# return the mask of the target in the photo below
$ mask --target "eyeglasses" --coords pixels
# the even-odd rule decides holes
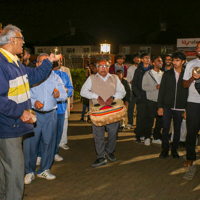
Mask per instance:
[[[102,68],[108,68],[110,66],[106,65],[100,65],[97,67]]]
[[[24,42],[24,37],[12,37],[15,38],[19,38],[23,40]]]
[[[172,61],[172,59],[165,59],[165,61]]]

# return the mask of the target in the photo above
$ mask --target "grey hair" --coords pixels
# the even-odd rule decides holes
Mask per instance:
[[[39,58],[42,56],[49,56],[49,54],[45,53],[41,53],[37,58],[37,62],[39,62]]]
[[[106,61],[109,68],[110,66],[110,65],[107,59],[99,59],[101,60],[97,61],[96,66],[97,69],[99,63],[102,61]]]
[[[0,33],[0,46],[2,46],[10,43],[10,39],[11,37],[15,37],[16,32],[20,32],[21,34],[21,30],[17,27],[11,24],[8,25],[3,28],[1,35]]]

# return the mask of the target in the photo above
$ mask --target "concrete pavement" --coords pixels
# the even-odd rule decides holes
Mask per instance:
[[[125,132],[119,133],[115,155],[117,159],[114,163],[108,161],[107,165],[96,168],[90,166],[96,160],[96,156],[93,139],[92,131],[90,123],[80,122],[82,105],[79,103],[75,103],[73,111],[69,119],[68,142],[70,149],[66,151],[61,149],[59,150],[59,154],[65,159],[60,162],[54,162],[51,171],[58,178],[50,181],[36,177],[31,184],[25,186],[24,196],[24,200],[99,200],[103,199],[106,200],[155,200],[183,200],[181,199],[195,200],[200,199],[200,156],[198,152],[197,156],[196,167],[196,173],[191,181],[183,179],[186,169],[183,165],[185,152],[184,149],[179,149],[180,159],[174,159],[170,156],[167,160],[158,158],[161,149],[160,145],[151,144],[149,147],[142,144],[138,144],[134,143],[134,136],[133,129]]]

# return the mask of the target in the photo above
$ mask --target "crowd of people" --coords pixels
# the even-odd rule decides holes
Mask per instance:
[[[121,125],[118,122],[101,127],[97,126],[92,123],[95,144],[97,155],[97,159],[91,166],[98,167],[107,163],[106,157],[112,162],[116,160],[114,153],[116,145],[117,133],[126,129],[133,128],[133,116],[134,110],[137,110],[136,121],[136,127],[134,130],[136,143],[141,143],[141,140],[144,140],[144,145],[148,146],[152,143],[161,145],[162,149],[159,158],[167,158],[171,148],[171,155],[174,159],[178,159],[179,155],[177,151],[180,145],[186,147],[186,154],[187,160],[183,166],[190,167],[196,159],[195,147],[198,139],[199,126],[200,122],[198,114],[200,102],[200,81],[198,81],[200,75],[194,71],[194,67],[200,67],[200,43],[198,43],[196,50],[197,58],[187,63],[187,59],[186,54],[182,51],[177,51],[171,54],[165,56],[165,66],[161,56],[151,56],[147,53],[135,53],[132,57],[134,65],[128,67],[124,64],[126,57],[123,53],[116,54],[116,63],[110,66],[108,60],[100,60],[96,65],[97,72],[88,77],[81,90],[81,94],[84,98],[91,99],[93,104],[97,102],[102,105],[111,105],[114,99],[123,99],[124,104],[128,106],[128,122],[126,126],[123,119]],[[104,133],[106,129],[108,132],[108,141],[106,147],[104,143]],[[116,82],[116,74],[119,78]],[[113,82],[115,86],[113,90]],[[121,82],[121,87],[118,83]]]
[[[178,51],[166,56],[164,66],[161,55],[151,56],[147,53],[135,53],[132,58],[134,64],[128,68],[124,63],[126,59],[124,53],[116,54],[116,63],[110,66],[110,62],[102,57],[97,63],[91,63],[86,72],[87,79],[83,85],[80,93],[83,98],[83,109],[80,122],[84,120],[85,110],[96,104],[110,108],[114,101],[120,99],[127,108],[128,122],[126,126],[124,118],[102,126],[95,125],[92,120],[92,127],[97,158],[92,164],[92,168],[108,164],[106,158],[112,162],[116,161],[115,153],[118,132],[133,128],[134,111],[137,110],[135,134],[135,141],[138,145],[144,139],[144,145],[148,146],[152,143],[163,145],[159,158],[167,158],[171,147],[171,154],[174,159],[179,159],[178,149],[182,129],[186,138],[186,154],[187,160],[183,166],[190,167],[196,159],[195,147],[199,130],[200,118],[198,114],[200,107],[200,75],[193,69],[200,66],[200,42],[196,49],[197,58],[186,64],[186,56],[184,52]],[[53,54],[42,53],[37,58],[36,66],[30,60],[30,51],[27,47],[23,49],[24,39],[20,29],[12,25],[6,25],[0,35],[0,75],[1,79],[0,86],[0,130],[0,198],[11,200],[21,200],[23,195],[24,184],[30,184],[36,176],[50,180],[57,178],[50,171],[53,161],[62,161],[63,159],[59,154],[59,147],[68,151],[67,139],[68,119],[73,102],[73,85],[70,70],[62,65],[62,58],[58,58]],[[108,131],[108,139],[105,143],[105,131]],[[169,133],[173,132],[170,143]],[[186,120],[187,129],[182,119]],[[92,119],[88,115],[88,122]]]

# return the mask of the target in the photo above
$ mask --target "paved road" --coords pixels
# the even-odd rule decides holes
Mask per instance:
[[[59,153],[65,159],[60,162],[54,162],[51,171],[57,178],[54,180],[50,181],[36,177],[36,179],[29,185],[25,185],[24,200],[102,200],[151,200],[200,200],[200,159],[198,154],[196,165],[196,173],[191,181],[183,179],[186,169],[183,165],[185,152],[184,149],[179,149],[180,159],[175,160],[171,156],[166,159],[159,159],[158,156],[162,148],[158,145],[145,146],[144,144],[138,144],[134,143],[134,135],[133,130],[124,132],[119,134],[115,155],[118,160],[112,164],[109,160],[107,165],[97,168],[92,168],[91,165],[96,159],[96,155],[94,147],[91,124],[82,123],[78,121],[81,115],[81,103],[74,104],[74,110],[69,119],[68,144],[70,149],[66,151],[60,148]]]

